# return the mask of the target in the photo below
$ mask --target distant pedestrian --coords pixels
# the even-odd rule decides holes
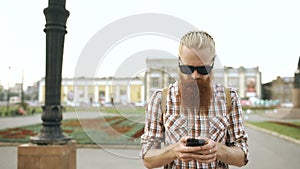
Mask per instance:
[[[110,101],[113,106],[114,104],[114,99],[111,95],[111,97]]]

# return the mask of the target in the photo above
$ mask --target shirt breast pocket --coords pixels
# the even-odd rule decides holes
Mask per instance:
[[[229,120],[227,116],[222,116],[218,115],[220,116],[215,116],[210,118],[209,121],[209,126],[210,124],[209,131],[209,137],[213,140],[217,142],[225,143],[227,131],[229,124]]]
[[[188,132],[187,131],[187,124],[186,119],[184,116],[178,115],[170,115],[166,116],[165,126],[166,132],[165,134],[169,136],[166,137],[166,141],[172,144],[175,143],[181,139],[181,137],[186,136],[187,136]]]

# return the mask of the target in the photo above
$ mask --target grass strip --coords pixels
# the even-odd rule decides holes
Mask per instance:
[[[300,129],[298,128],[288,126],[280,124],[277,124],[273,122],[246,122],[248,123],[255,126],[262,128],[278,133],[295,139],[300,140]],[[291,122],[294,124],[299,124],[299,122]]]

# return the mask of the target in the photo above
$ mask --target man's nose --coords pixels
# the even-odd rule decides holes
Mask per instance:
[[[194,70],[194,71],[191,75],[192,78],[195,79],[199,79],[201,77],[201,73],[200,75],[197,70]]]

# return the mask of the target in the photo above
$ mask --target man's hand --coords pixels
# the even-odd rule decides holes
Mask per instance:
[[[205,138],[206,144],[203,146],[196,146],[192,147],[186,146],[186,144],[188,137],[182,137],[180,141],[176,143],[176,147],[175,145],[173,151],[177,158],[185,162],[191,161],[192,160],[196,160],[200,162],[208,163],[212,162],[216,160],[217,149],[216,144],[215,142],[209,139]]]
[[[206,138],[200,138],[205,140],[206,144],[200,147],[201,149],[199,151],[195,152],[193,152],[192,156],[194,160],[196,160],[200,162],[206,163],[210,163],[216,161],[217,157],[217,148],[216,144],[213,140]]]

